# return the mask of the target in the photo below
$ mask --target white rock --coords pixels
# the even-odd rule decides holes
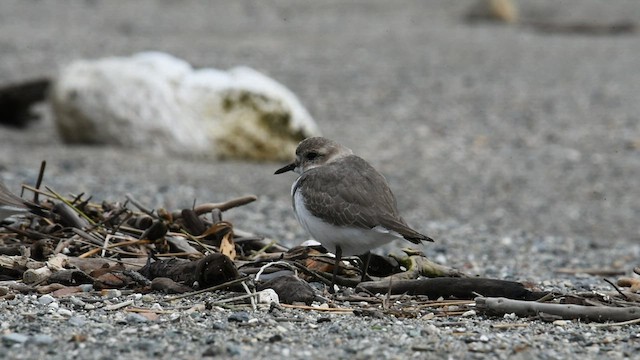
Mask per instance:
[[[474,310],[468,310],[461,314],[462,317],[471,317],[476,315],[476,311]]]
[[[38,303],[42,305],[48,305],[54,302],[55,302],[55,298],[52,296],[48,294],[44,294],[46,295],[42,295],[38,300]]]
[[[258,299],[259,303],[266,304],[270,304],[272,303],[279,304],[279,297],[277,293],[272,289],[264,289],[258,293]]]
[[[58,314],[65,317],[71,317],[73,315],[71,311],[67,309],[63,308],[61,308],[58,310]]]
[[[55,113],[58,130],[65,141],[71,143],[105,144],[167,153],[238,158],[281,160],[290,158],[301,139],[319,134],[316,124],[294,94],[278,82],[248,67],[238,67],[225,71],[210,69],[194,70],[187,62],[164,53],[148,52],[126,57],[112,57],[95,60],[79,60],[62,69],[52,88],[50,99]]]

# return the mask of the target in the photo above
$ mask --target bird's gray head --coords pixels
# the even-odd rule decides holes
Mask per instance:
[[[352,154],[352,150],[330,139],[320,137],[311,137],[300,142],[296,150],[296,161],[276,171],[275,174],[279,174],[290,171],[293,171],[299,174],[319,166],[329,163],[338,159]]]

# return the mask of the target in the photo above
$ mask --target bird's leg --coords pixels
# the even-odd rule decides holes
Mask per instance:
[[[336,283],[338,270],[342,255],[342,250],[340,246],[336,244],[335,255],[335,260],[332,279],[330,290],[329,289],[330,293],[334,293],[335,285]]]
[[[367,271],[370,263],[371,257],[372,255],[370,251],[367,251],[364,255],[363,265],[362,269],[362,273],[361,282],[363,282],[366,280],[367,276]]]

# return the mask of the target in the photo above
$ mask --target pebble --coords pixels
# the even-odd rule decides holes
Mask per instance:
[[[74,326],[81,327],[85,325],[87,321],[85,316],[73,316],[68,319],[68,323]]]
[[[38,303],[42,305],[48,305],[55,302],[55,298],[52,296],[48,294],[45,294],[38,299]]]
[[[137,313],[130,313],[125,317],[125,321],[128,323],[142,323],[150,321],[145,317]]]
[[[214,330],[227,330],[228,327],[227,324],[217,321],[219,322],[214,322],[211,327]]]
[[[33,336],[30,340],[32,342],[38,345],[49,345],[55,342],[54,338],[48,335],[44,334],[38,334]]]
[[[122,296],[122,292],[120,290],[116,289],[105,289],[107,290],[103,290],[103,296],[107,299],[113,299]]]
[[[235,312],[228,317],[228,321],[231,322],[245,322],[249,321],[250,317],[248,313],[246,312]]]
[[[20,333],[10,333],[2,336],[2,341],[7,344],[24,343],[30,338],[28,336]]]
[[[84,292],[91,292],[93,289],[93,285],[91,284],[81,284],[77,286]]]
[[[74,305],[78,307],[85,307],[87,304],[82,300],[74,296],[71,296],[70,298],[70,302]]]
[[[63,308],[62,308],[58,310],[58,314],[65,317],[70,317],[72,316],[72,312],[70,310]]]
[[[462,317],[471,317],[476,315],[476,311],[474,310],[468,310],[461,314]]]
[[[280,303],[278,294],[273,289],[269,288],[270,289],[265,289],[259,292],[258,295],[258,302],[264,304],[269,304],[273,303],[278,304]]]

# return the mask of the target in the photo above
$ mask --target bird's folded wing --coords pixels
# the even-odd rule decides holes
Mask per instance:
[[[395,199],[384,177],[363,160],[354,156],[348,162],[350,166],[348,176],[340,172],[345,168],[337,163],[332,163],[310,170],[303,174],[297,185],[298,191],[302,191],[307,209],[312,214],[334,225],[343,226],[349,225],[369,229],[382,225],[381,219],[387,218],[396,219],[399,223],[403,222],[398,214]]]

